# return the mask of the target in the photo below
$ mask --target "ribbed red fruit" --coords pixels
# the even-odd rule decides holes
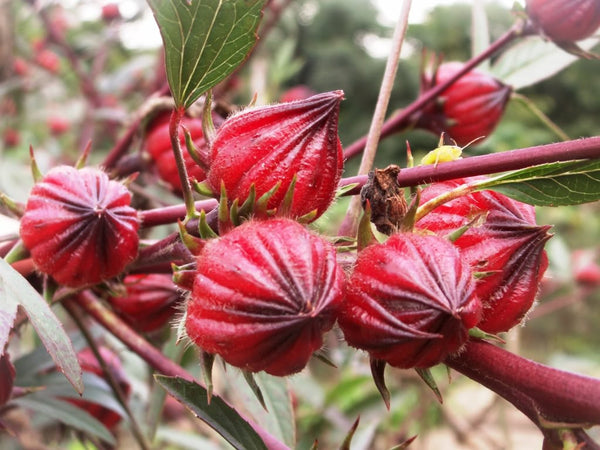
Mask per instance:
[[[372,358],[382,360],[393,366],[401,368],[428,368],[442,361],[449,355],[458,351],[468,338],[468,329],[478,324],[481,306],[476,295],[470,267],[464,263],[457,249],[447,240],[437,236],[408,233],[399,233],[391,236],[385,243],[372,245],[360,252],[353,272],[349,280],[347,294],[338,320],[349,345],[367,351]]]
[[[137,255],[139,238],[137,233],[139,225],[136,210],[130,206],[131,198],[130,192],[123,184],[109,179],[106,173],[96,168],[84,168],[79,170],[69,166],[59,166],[52,169],[32,188],[20,226],[21,237],[37,269],[53,278],[60,284],[72,287],[92,285],[120,274]]]
[[[483,305],[483,315],[478,327],[485,331],[492,333],[506,331],[520,322],[531,307],[537,294],[539,283],[547,267],[548,262],[544,247],[545,242],[549,239],[548,226],[537,226],[535,218],[535,211],[532,206],[513,200],[497,192],[485,190],[467,195],[443,204],[417,222],[416,227],[429,230],[444,236],[475,221],[454,243],[460,249],[462,257],[479,277],[476,285],[477,293]],[[448,182],[436,183],[423,190],[420,198],[423,203],[465,182],[465,180],[453,180]]]
[[[418,126],[429,130],[438,135],[443,131],[460,146],[464,146],[477,138],[489,136],[500,122],[512,91],[511,87],[506,85],[484,72],[475,69],[464,75],[441,94],[440,101],[434,104],[425,111],[419,120]],[[424,75],[423,82],[424,90],[443,83],[457,73],[465,64],[458,62],[449,62],[440,65],[433,77]]]
[[[151,332],[162,328],[174,315],[178,301],[182,299],[181,292],[173,282],[170,274],[140,274],[126,276],[123,282],[126,291],[120,296],[112,296],[107,299],[116,313],[135,329],[144,332]]]
[[[600,0],[526,0],[526,9],[529,16],[534,25],[541,29],[544,34],[554,41],[561,42],[572,42],[587,38],[594,34],[596,30],[600,27]]]
[[[298,217],[316,211],[315,219],[324,212],[333,200],[343,167],[343,158],[341,145],[338,135],[338,122],[339,106],[343,96],[343,91],[334,91],[313,96],[308,99],[262,107],[249,108],[227,119],[219,129],[211,149],[210,166],[207,178],[210,188],[218,195],[221,191],[221,184],[225,187],[229,201],[238,199],[241,205],[248,196],[251,185],[255,186],[258,198],[280,183],[280,187],[267,204],[268,209],[279,208],[295,176],[297,177],[289,216]]]
[[[169,127],[170,113],[160,115],[149,125],[145,140],[145,148],[151,157],[158,172],[159,177],[171,187],[171,189],[177,192],[181,192],[182,188],[171,144]],[[189,131],[192,139],[199,152],[208,152],[208,148],[203,136],[202,121],[196,118],[184,117],[181,122]],[[206,177],[204,170],[193,160],[185,146],[185,139],[183,129],[180,128],[179,135],[184,161],[187,171],[190,180],[203,181]]]
[[[305,367],[309,358],[322,344],[322,335],[332,327],[336,319],[338,304],[343,300],[344,276],[336,260],[336,251],[332,245],[319,236],[310,232],[297,222],[282,217],[261,221],[248,221],[220,238],[208,241],[197,259],[197,271],[188,305],[185,326],[188,336],[204,351],[219,355],[230,364],[252,372],[261,371],[280,376],[296,373]]]
[[[68,398],[67,401],[83,409],[102,423],[110,430],[114,428],[121,420],[121,415],[114,411],[89,400],[77,399]],[[118,384],[127,399],[131,391],[131,387],[127,377],[122,367],[121,361],[118,356],[106,347],[100,346],[99,351],[108,368]],[[93,352],[90,348],[86,348],[81,351],[77,355],[83,372],[87,372],[95,374],[104,379],[105,375],[100,365]]]

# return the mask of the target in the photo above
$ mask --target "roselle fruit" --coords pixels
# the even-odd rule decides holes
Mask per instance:
[[[125,289],[122,295],[109,296],[108,301],[115,312],[126,322],[138,331],[147,332],[152,332],[160,329],[167,324],[176,312],[178,302],[183,298],[179,289],[172,281],[171,274],[138,274],[125,276],[123,283]]]
[[[398,233],[391,236],[385,243],[371,245],[359,253],[355,267],[348,283],[347,293],[340,312],[339,324],[349,345],[367,351],[372,359],[382,360],[397,368],[428,368],[442,361],[445,357],[458,351],[468,338],[468,330],[478,324],[481,306],[476,294],[470,268],[463,260],[457,249],[447,240],[437,236],[408,233]]]
[[[545,35],[552,40],[558,42],[572,42],[587,38],[594,34],[596,30],[600,27],[600,0],[526,0],[526,9],[529,16],[534,25]]]
[[[139,226],[136,210],[130,206],[131,194],[123,184],[109,179],[106,173],[96,168],[77,169],[69,166],[59,166],[52,169],[32,188],[20,226],[20,232],[23,243],[30,253],[36,268],[51,277],[60,284],[72,287],[81,287],[95,284],[120,274],[137,255],[139,238],[137,233]]]
[[[417,126],[428,130],[438,135],[444,132],[461,147],[466,145],[479,138],[489,136],[501,120],[512,91],[511,87],[506,85],[484,72],[474,69],[463,76],[442,93],[439,99],[424,111],[418,120]],[[444,82],[450,78],[463,67],[463,63],[457,62],[449,62],[440,65],[433,75],[422,74],[422,89],[426,90]]]
[[[511,199],[494,191],[484,190],[460,197],[441,205],[416,223],[417,228],[431,231],[439,235],[446,236],[463,227],[468,227],[453,243],[461,250],[462,257],[471,267],[477,278],[476,291],[483,305],[482,319],[478,325],[480,329],[490,333],[506,331],[522,321],[526,313],[532,306],[537,294],[540,281],[549,263],[544,248],[545,243],[551,236],[548,232],[549,226],[537,226],[535,218],[535,209],[531,206]],[[434,184],[421,192],[421,204],[427,201],[469,180],[453,180]]]
[[[188,301],[185,328],[192,341],[206,352],[219,355],[229,364],[252,372],[263,371],[278,376],[293,374],[305,367],[309,358],[322,344],[322,335],[332,327],[336,319],[338,305],[342,300],[344,285],[344,275],[336,260],[336,251],[332,245],[319,236],[310,232],[297,222],[284,218],[274,218],[260,221],[248,221],[219,238],[208,241],[197,258],[197,268],[190,297]]]
[[[111,430],[115,428],[121,420],[121,415],[114,411],[98,404],[90,400],[68,398],[67,401],[81,408],[101,422],[107,429]],[[131,387],[126,374],[123,369],[121,361],[116,354],[106,347],[100,346],[98,350],[112,375],[115,379],[126,399],[130,396]],[[90,348],[85,348],[77,354],[82,371],[94,374],[103,379],[106,377],[99,362]]]
[[[315,212],[313,220],[322,214],[332,202],[343,168],[342,148],[338,135],[338,123],[339,105],[343,97],[343,91],[333,91],[312,96],[308,99],[262,107],[249,108],[227,119],[218,131],[211,148],[210,167],[207,177],[208,184],[213,193],[220,194],[222,184],[230,201],[237,199],[241,205],[247,198],[253,184],[258,198],[279,184],[279,188],[268,202],[267,209],[279,208],[295,176],[296,181],[291,204],[288,213],[291,217],[299,217]]]
[[[151,157],[156,168],[160,179],[167,183],[172,190],[176,192],[182,192],[182,187],[170,139],[169,123],[170,117],[170,113],[160,115],[152,121],[148,128],[144,143],[145,149]],[[200,119],[188,117],[183,117],[181,123],[187,128],[194,143],[199,152],[208,152],[208,148],[203,136],[202,123]],[[184,130],[180,128],[179,135],[184,161],[187,171],[190,180],[203,181],[206,177],[204,170],[193,160],[185,146]]]

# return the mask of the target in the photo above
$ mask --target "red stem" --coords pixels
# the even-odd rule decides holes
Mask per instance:
[[[424,92],[412,103],[407,107],[386,121],[382,127],[380,139],[386,137],[407,127],[411,122],[411,116],[422,109],[429,103],[442,93],[456,81],[483,61],[494,55],[498,51],[518,37],[530,32],[526,24],[519,22],[512,26],[508,31],[492,44],[483,52],[465,63],[461,70],[447,80]],[[361,152],[365,147],[368,138],[364,136],[347,147],[344,151],[344,158],[347,159],[352,157]]]
[[[552,368],[519,356],[483,341],[473,340],[468,342],[460,353],[449,358],[444,362],[449,366],[492,390],[510,402],[532,420],[545,434],[549,433],[549,428],[544,427],[542,421],[574,424],[575,429],[587,424],[600,424],[600,379],[575,374]]]
[[[178,377],[200,384],[192,375],[176,363],[169,359],[131,328],[127,324],[111,311],[103,306],[100,300],[91,291],[84,291],[78,294],[76,303],[93,318],[144,360],[157,371],[167,376]],[[269,449],[278,450],[289,450],[286,446],[275,438],[269,432],[247,418],[240,414],[242,418],[248,422],[259,435]]]
[[[399,184],[403,187],[413,186],[459,178],[497,173],[512,170],[523,169],[535,165],[563,161],[586,159],[600,159],[600,136],[574,140],[537,146],[497,153],[469,157],[449,162],[442,163],[437,165],[426,165],[402,169],[398,177]],[[346,195],[356,194],[366,181],[366,176],[356,176],[342,180],[339,184],[343,186],[354,183],[360,185]]]
[[[149,210],[141,211],[138,214],[142,227],[150,227],[167,224],[174,223],[178,220],[184,220],[186,213],[186,208],[184,204],[170,206],[157,208]],[[204,211],[208,212],[214,209],[218,204],[217,200],[211,199],[194,202],[197,211]]]

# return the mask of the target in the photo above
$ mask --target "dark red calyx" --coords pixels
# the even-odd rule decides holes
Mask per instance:
[[[20,226],[21,237],[26,248],[30,251],[32,259],[37,269],[53,278],[60,284],[72,287],[81,287],[95,284],[120,274],[137,255],[139,239],[138,234],[139,223],[136,210],[130,206],[131,194],[123,184],[109,179],[106,173],[96,168],[75,169],[69,166],[59,166],[52,169],[32,188]]]
[[[334,91],[313,96],[308,99],[262,107],[249,108],[227,119],[218,131],[211,149],[210,168],[207,177],[208,186],[216,195],[220,194],[223,186],[230,202],[237,200],[240,205],[247,199],[254,184],[257,200],[275,187],[279,186],[266,205],[267,210],[280,208],[295,178],[295,183],[291,204],[284,214],[297,218],[316,211],[313,220],[322,214],[333,200],[343,167],[342,149],[338,134],[338,122],[339,106],[343,96],[343,91]]]
[[[455,199],[440,206],[417,222],[415,226],[445,236],[479,218],[460,235],[454,242],[477,277],[476,289],[483,306],[483,315],[478,327],[489,333],[506,331],[521,322],[536,298],[540,281],[549,263],[544,248],[545,243],[551,236],[548,232],[550,226],[537,226],[535,218],[535,211],[532,206],[513,200],[497,192],[486,190],[477,192]],[[421,200],[425,202],[465,182],[464,179],[434,184],[422,191]]]
[[[135,329],[144,332],[151,332],[159,330],[171,320],[177,310],[177,304],[182,298],[181,292],[173,282],[170,274],[137,274],[126,276],[123,282],[124,292],[120,295],[110,296],[108,301],[116,313]]]
[[[465,146],[478,138],[487,137],[491,134],[501,120],[512,91],[511,87],[504,84],[487,73],[474,69],[463,76],[442,93],[438,102],[433,104],[423,112],[419,119],[417,126],[431,131],[437,135],[444,132],[459,146]],[[458,62],[449,62],[440,65],[433,75],[424,73],[422,90],[427,90],[446,81],[457,73],[465,64]]]
[[[476,295],[470,267],[464,263],[457,249],[447,240],[437,236],[408,233],[399,233],[391,236],[385,243],[372,245],[360,252],[353,272],[349,280],[347,294],[340,313],[339,322],[349,345],[367,351],[372,359],[382,360],[398,368],[428,368],[442,361],[450,354],[457,352],[468,338],[468,330],[478,324],[481,306]]]
[[[293,374],[303,369],[311,355],[322,346],[322,335],[334,325],[344,289],[344,275],[336,260],[336,252],[332,245],[319,236],[310,232],[297,222],[282,217],[267,220],[246,222],[220,238],[209,240],[197,259],[197,270],[191,295],[188,301],[185,327],[189,338],[205,352],[218,354],[230,364],[252,372],[262,371],[279,376]]]

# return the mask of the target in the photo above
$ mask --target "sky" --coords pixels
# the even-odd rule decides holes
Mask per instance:
[[[148,14],[143,20],[125,27],[123,31],[125,40],[132,47],[141,48],[151,48],[160,46],[161,42],[157,27],[151,15],[152,14]],[[459,2],[461,0],[412,0],[409,21],[411,23],[418,23],[423,21],[426,17],[428,12],[435,7],[441,5],[446,5]],[[401,8],[404,0],[371,0],[380,12],[379,20],[386,25],[394,26],[399,17]],[[133,15],[138,7],[135,2],[125,0],[119,3],[123,13],[127,16],[127,9],[131,9]],[[472,3],[478,1],[493,1],[496,3],[502,4],[509,8],[515,3],[515,0],[462,0],[462,3]],[[385,53],[382,47],[385,42],[381,42],[373,45],[380,45],[380,50],[373,53]],[[520,3],[524,3],[524,0],[519,0]]]

